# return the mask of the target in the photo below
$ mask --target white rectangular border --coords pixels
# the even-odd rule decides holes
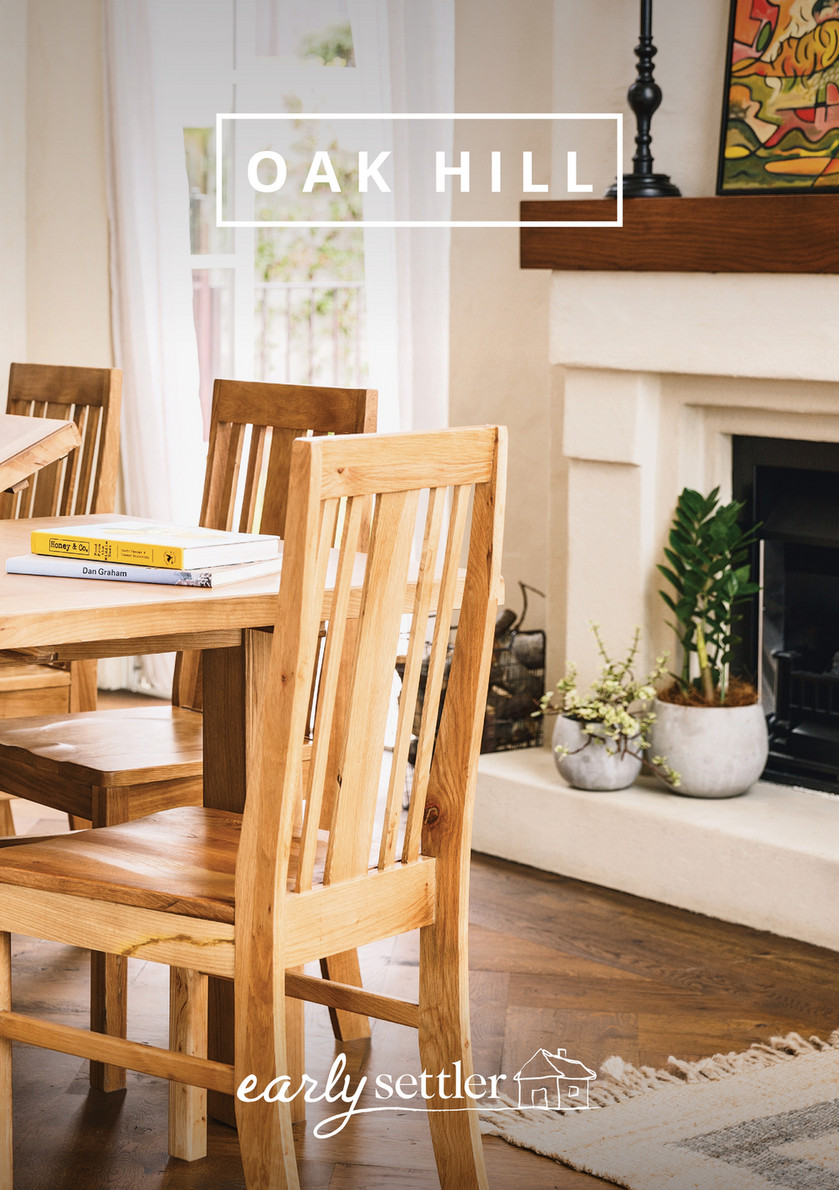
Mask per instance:
[[[223,220],[223,158],[222,149],[223,121],[228,120],[428,120],[553,120],[559,121],[588,120],[614,120],[616,125],[616,180],[623,177],[623,115],[618,113],[366,113],[216,113],[216,226],[220,228],[325,228],[340,226],[355,228],[373,227],[388,228],[573,228],[621,228],[623,224],[623,195],[621,186],[617,187],[616,221],[582,220],[544,221],[494,221],[488,220],[424,221],[404,220],[312,221],[291,220],[285,221]]]

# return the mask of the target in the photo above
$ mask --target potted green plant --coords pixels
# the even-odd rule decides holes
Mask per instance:
[[[591,624],[601,661],[600,673],[585,694],[578,691],[576,665],[569,663],[563,678],[541,698],[539,713],[556,715],[552,739],[555,760],[560,773],[573,787],[590,790],[617,790],[632,785],[644,763],[671,784],[677,785],[680,778],[661,755],[648,760],[644,752],[649,748],[648,732],[655,716],[651,708],[656,684],[666,672],[667,655],[657,658],[655,667],[642,682],[636,678],[633,669],[640,645],[640,629],[636,629],[632,644],[623,660],[614,661],[607,655],[597,624]]]
[[[744,505],[736,501],[722,505],[717,487],[707,497],[686,487],[679,496],[665,552],[666,562],[657,566],[672,590],[659,592],[674,619],[671,623],[681,646],[681,668],[659,692],[650,746],[665,753],[682,774],[678,793],[702,797],[730,797],[746,792],[763,771],[769,751],[766,722],[755,687],[740,676],[731,676],[730,666],[743,606],[760,588],[750,577],[749,550],[756,537],[757,528],[743,529],[738,520]]]

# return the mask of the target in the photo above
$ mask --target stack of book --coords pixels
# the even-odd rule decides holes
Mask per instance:
[[[281,566],[280,539],[273,535],[238,533],[202,528],[187,528],[156,522],[136,522],[70,524],[66,529],[34,530],[31,536],[31,554],[7,558],[6,571],[11,573],[164,584],[210,588],[278,572]]]

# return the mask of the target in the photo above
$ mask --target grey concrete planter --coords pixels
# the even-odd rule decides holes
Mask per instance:
[[[561,757],[554,751],[554,758],[559,772],[569,785],[579,789],[598,791],[607,791],[627,788],[636,780],[641,768],[642,760],[628,753],[621,754],[613,741],[596,742],[583,732],[581,722],[558,715],[555,721],[552,737],[553,748],[560,744],[568,748],[571,754]]]
[[[737,707],[697,707],[681,706],[656,699],[654,709],[657,716],[650,730],[650,755],[663,755],[671,767],[681,774],[681,784],[671,791],[682,795],[707,798],[727,798],[745,793],[760,776],[765,766],[768,754],[768,737],[765,715],[760,704]]]

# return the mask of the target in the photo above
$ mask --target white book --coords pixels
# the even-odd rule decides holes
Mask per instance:
[[[36,554],[9,557],[6,562],[6,573],[161,584],[211,588],[280,572],[282,561],[280,556],[253,562],[238,563],[190,570],[160,568],[141,565],[91,561]]]

